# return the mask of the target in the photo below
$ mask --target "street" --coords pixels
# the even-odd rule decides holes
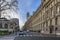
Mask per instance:
[[[24,35],[26,36],[19,36],[14,39],[17,40],[60,40],[60,37],[47,37],[35,36],[28,36]]]
[[[28,33],[26,34],[28,35],[20,35],[14,39],[17,40],[60,40],[60,37],[56,36],[56,37],[53,35],[43,35],[38,33],[32,32]]]
[[[60,40],[60,37],[56,37],[52,36],[44,35],[38,33],[32,32],[28,32],[30,33],[26,33],[26,35],[13,34],[8,35],[4,36],[0,36],[0,40]]]
[[[0,40],[60,40],[60,0],[0,0]]]
[[[12,34],[11,35],[1,36],[0,35],[0,40],[14,40],[16,36],[17,37],[19,35]]]
[[[1,38],[0,39],[1,40],[14,40],[15,36],[5,36]]]

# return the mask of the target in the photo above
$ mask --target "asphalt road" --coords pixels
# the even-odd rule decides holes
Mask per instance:
[[[31,33],[27,33],[27,35],[19,35],[17,38],[16,36],[14,40],[60,40],[60,37],[57,36],[57,37],[54,35],[44,35],[39,33],[29,32]]]
[[[1,38],[0,39],[1,40],[14,40],[15,38],[15,36],[5,36]]]
[[[60,37],[56,37],[51,35],[50,36],[46,35],[48,36],[44,35],[43,35],[39,33],[29,32],[30,33],[26,33],[26,35],[22,35],[16,34],[18,35],[14,34],[8,35],[0,37],[0,40],[60,40]]]
[[[25,35],[21,35],[17,37],[16,36],[15,40],[60,40],[60,37],[47,37],[35,36],[30,36],[32,35],[28,36],[27,35],[23,36]]]
[[[0,36],[0,40],[14,40],[16,36],[17,37],[19,35],[12,34],[10,35]]]

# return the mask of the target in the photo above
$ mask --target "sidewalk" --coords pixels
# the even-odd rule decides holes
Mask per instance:
[[[39,33],[45,37],[60,37],[60,35],[52,34],[45,34]]]
[[[35,36],[36,35],[43,37],[60,37],[60,35],[52,34],[46,34],[35,32],[33,32]]]

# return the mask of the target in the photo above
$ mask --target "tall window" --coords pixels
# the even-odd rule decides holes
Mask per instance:
[[[45,30],[45,21],[43,24],[43,30]]]
[[[54,16],[54,9],[56,8],[52,7],[52,16]]]
[[[53,10],[51,7],[51,15],[52,17]]]
[[[55,25],[59,24],[58,23],[58,18],[56,18],[55,21]]]
[[[49,17],[51,17],[51,9],[49,9],[49,13],[48,11],[49,14]]]
[[[48,26],[48,22],[46,22],[46,28]]]
[[[54,12],[56,16],[56,6],[54,6]]]
[[[8,24],[5,24],[5,28],[8,28]]]
[[[52,25],[52,20],[50,20],[50,25]]]
[[[2,28],[2,23],[0,23],[0,28]]]
[[[49,14],[47,10],[47,19],[49,16]]]
[[[56,10],[59,15],[60,10],[60,6],[56,6]]]
[[[48,31],[48,28],[47,30],[48,26],[48,22],[46,22],[46,31]]]

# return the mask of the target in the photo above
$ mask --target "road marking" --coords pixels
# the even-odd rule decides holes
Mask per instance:
[[[16,36],[17,37],[19,35],[12,36],[14,35],[9,35],[11,36],[4,36],[0,38],[0,40],[14,40]]]
[[[24,37],[28,36],[32,37],[33,36],[38,36],[36,37],[41,36],[42,37],[44,35],[20,35],[21,38],[23,36]]]

